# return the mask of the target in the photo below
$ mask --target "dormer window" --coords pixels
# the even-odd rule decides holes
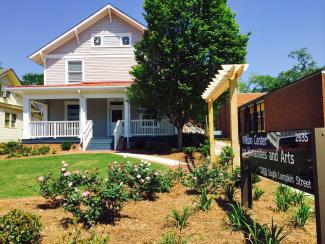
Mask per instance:
[[[121,34],[108,34],[96,35],[92,36],[92,41],[91,43],[92,47],[130,47],[132,42],[131,35],[131,33],[123,33]]]
[[[101,46],[102,44],[102,37],[100,36],[94,36],[93,41],[93,45],[97,47],[97,46]]]

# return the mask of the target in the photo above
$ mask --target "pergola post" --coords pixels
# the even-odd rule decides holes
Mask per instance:
[[[240,150],[239,139],[238,118],[238,104],[237,100],[238,92],[238,86],[237,79],[233,79],[235,80],[229,80],[229,88],[230,108],[230,124],[231,140],[231,144],[233,149],[234,155],[234,166],[240,166]]]
[[[210,150],[210,157],[212,162],[216,162],[215,148],[214,131],[214,116],[213,105],[213,101],[212,99],[208,101],[208,109],[209,127],[209,132]]]

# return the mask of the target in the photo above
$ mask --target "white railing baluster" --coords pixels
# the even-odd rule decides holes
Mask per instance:
[[[30,135],[32,139],[35,138],[45,138],[70,137],[79,137],[80,135],[79,130],[80,126],[79,125],[79,121],[31,121],[29,126],[30,130]]]

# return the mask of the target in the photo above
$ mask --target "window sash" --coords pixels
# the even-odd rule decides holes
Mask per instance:
[[[83,61],[81,60],[68,60],[67,63],[67,81],[70,82],[82,82],[83,80]]]
[[[16,126],[17,115],[15,114],[11,114],[11,127],[13,128],[17,127]]]
[[[8,128],[10,127],[10,113],[5,113],[5,127]]]

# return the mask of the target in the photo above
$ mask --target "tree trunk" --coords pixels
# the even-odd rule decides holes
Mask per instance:
[[[183,150],[183,128],[177,128],[178,138],[177,136],[178,142],[178,150],[181,151]]]

